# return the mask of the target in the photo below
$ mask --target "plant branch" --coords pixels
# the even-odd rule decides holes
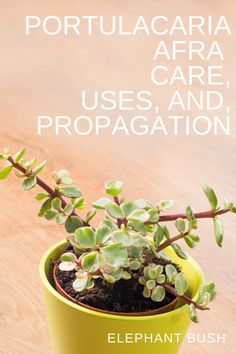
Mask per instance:
[[[169,239],[168,239],[161,244],[159,246],[157,250],[157,252],[159,252],[166,248],[167,247],[172,243],[180,239],[181,239],[189,233],[187,232],[186,232],[182,234],[179,234]]]
[[[37,175],[36,177],[37,185],[39,186],[47,192],[52,198],[56,198],[57,197],[61,199],[63,209],[67,204],[66,201],[60,196],[59,196],[55,190],[54,190],[49,186],[40,178]],[[27,172],[25,168],[18,163],[15,163],[12,157],[10,157],[12,156],[8,157],[8,161],[13,165],[13,167],[21,172],[26,176],[29,176],[32,175],[32,172],[27,175],[26,172]],[[85,227],[86,226],[90,226],[90,224],[85,221],[86,220],[81,219]],[[79,216],[78,215],[74,210],[71,215],[75,216]]]
[[[200,212],[194,213],[194,215],[196,219],[207,218],[212,218],[218,215],[221,215],[226,213],[229,212],[229,209],[225,208],[223,209],[217,210],[215,211],[211,210]],[[158,222],[173,221],[179,218],[186,219],[187,219],[187,215],[184,213],[176,213],[178,214],[161,215],[158,221]],[[147,225],[154,224],[157,222],[150,222],[148,221],[144,223]]]
[[[194,305],[194,307],[202,311],[207,310],[209,310],[209,308],[196,303],[195,301],[191,300],[188,296],[184,295],[178,295],[175,289],[171,286],[167,284],[163,283],[162,284],[158,284],[164,287],[166,291],[167,291],[175,296],[179,298],[189,305],[192,304]]]

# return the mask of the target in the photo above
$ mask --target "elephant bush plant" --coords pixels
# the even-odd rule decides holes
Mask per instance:
[[[59,267],[61,272],[76,271],[76,277],[72,286],[77,293],[93,287],[95,279],[100,278],[109,283],[115,283],[122,279],[129,279],[135,276],[143,288],[143,296],[157,302],[163,301],[166,291],[182,300],[189,305],[189,315],[194,322],[198,321],[196,309],[206,310],[210,301],[214,299],[216,292],[214,283],[205,283],[201,288],[197,301],[193,301],[188,295],[188,281],[177,265],[170,263],[171,259],[166,251],[168,247],[172,248],[179,258],[186,259],[187,255],[178,243],[182,238],[189,248],[193,248],[201,240],[195,233],[198,227],[198,219],[205,218],[212,218],[214,227],[216,243],[221,247],[223,238],[223,229],[219,216],[229,212],[236,213],[236,205],[225,199],[224,208],[219,207],[217,198],[212,188],[208,186],[204,186],[204,192],[210,203],[210,210],[196,213],[188,206],[183,214],[166,214],[166,211],[173,206],[173,200],[161,200],[157,204],[145,199],[129,201],[119,195],[123,192],[123,182],[116,180],[110,180],[105,183],[105,192],[107,196],[94,201],[84,220],[79,216],[79,212],[85,208],[85,200],[79,188],[74,185],[69,173],[65,170],[56,171],[52,173],[53,183],[52,187],[45,183],[38,175],[45,168],[46,162],[38,164],[36,159],[29,160],[25,159],[25,147],[12,157],[8,148],[4,148],[4,152],[0,154],[0,159],[6,162],[0,173],[0,179],[5,179],[13,169],[16,176],[22,180],[22,189],[27,190],[31,189],[38,185],[45,191],[37,194],[36,199],[42,202],[38,215],[48,220],[55,220],[56,224],[64,225],[68,234],[67,240],[73,247],[73,251],[68,251],[61,255]],[[96,229],[92,226],[91,221],[99,210],[102,214],[100,224]],[[167,226],[167,222],[174,222],[176,229],[176,235],[171,236]],[[166,265],[158,265],[158,260],[166,261]]]

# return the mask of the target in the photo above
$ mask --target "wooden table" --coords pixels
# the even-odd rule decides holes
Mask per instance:
[[[37,114],[56,115],[64,114],[75,117],[81,113],[80,102],[80,90],[136,90],[145,89],[153,91],[160,100],[162,116],[166,114],[165,101],[173,88],[157,88],[151,83],[149,74],[153,64],[152,58],[157,39],[153,36],[140,35],[127,38],[72,36],[46,36],[36,30],[33,36],[26,37],[24,33],[24,16],[29,15],[47,16],[53,14],[57,16],[91,14],[109,16],[123,14],[131,24],[139,14],[149,18],[155,14],[162,14],[171,18],[180,14],[185,18],[190,14],[226,16],[235,34],[235,3],[231,1],[204,1],[192,2],[181,0],[177,2],[168,1],[98,1],[24,1],[18,2],[10,0],[1,2],[0,21],[1,30],[0,34],[1,50],[0,60],[1,70],[0,101],[1,108],[0,125],[0,146],[9,145],[14,153],[20,146],[27,146],[29,156],[48,160],[48,167],[43,174],[44,179],[50,179],[50,170],[68,168],[86,196],[88,205],[102,194],[104,181],[110,178],[118,178],[125,181],[125,194],[130,198],[148,197],[153,201],[169,197],[177,200],[173,211],[183,211],[186,204],[190,202],[194,210],[208,209],[208,204],[201,190],[204,184],[210,183],[218,193],[220,200],[227,196],[236,200],[235,179],[236,174],[235,141],[235,68],[236,54],[234,38],[219,37],[226,57],[224,63],[226,77],[230,79],[230,88],[224,92],[225,101],[231,108],[231,135],[183,136],[126,136],[119,134],[115,136],[105,133],[100,136],[55,135],[51,130],[37,137],[36,120]],[[0,352],[6,354],[51,354],[38,271],[39,258],[48,247],[65,236],[64,229],[36,217],[40,202],[34,200],[35,191],[23,192],[14,176],[0,183],[1,203],[0,211],[1,231],[1,253]],[[207,279],[215,281],[218,288],[218,295],[209,313],[201,314],[201,325],[191,325],[190,332],[201,334],[212,332],[226,335],[226,343],[200,344],[189,344],[186,339],[181,350],[182,354],[197,354],[201,353],[228,354],[236,352],[235,335],[235,295],[235,260],[236,238],[234,234],[236,219],[232,214],[224,218],[225,238],[222,250],[215,245],[211,220],[203,220],[200,224],[201,243],[191,254],[199,260]],[[115,111],[109,115],[114,118],[120,113]],[[186,66],[189,62],[183,58],[181,65]],[[175,39],[183,40],[183,36],[174,36]],[[206,42],[213,40],[206,36]],[[166,37],[167,42],[172,39]]]

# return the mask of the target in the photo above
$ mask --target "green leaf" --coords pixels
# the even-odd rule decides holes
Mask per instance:
[[[83,248],[91,248],[95,247],[96,244],[95,239],[95,234],[91,227],[82,227],[75,230],[75,238],[77,243]]]
[[[166,276],[163,274],[162,274],[158,276],[156,280],[157,280],[158,283],[164,283],[166,280]]]
[[[82,221],[79,217],[75,216],[72,216],[72,215],[68,217],[65,223],[65,227],[67,232],[70,233],[74,233],[76,229],[81,228],[83,226],[83,222]]]
[[[40,173],[44,168],[47,162],[48,161],[43,161],[42,163],[37,166],[33,169],[33,173],[36,175]]]
[[[148,220],[150,215],[149,215],[147,211],[141,209],[137,209],[128,216],[127,219],[133,221],[139,221],[144,222]]]
[[[69,177],[65,177],[61,179],[61,183],[68,185],[72,184],[73,183],[73,179],[72,179]]]
[[[230,201],[226,198],[224,200],[224,205],[227,210],[228,208],[230,212],[236,213],[236,204],[234,202]]]
[[[20,162],[21,162],[21,166],[22,165],[26,168],[30,168],[31,166],[30,165],[30,161],[26,160],[27,159],[22,158]]]
[[[96,238],[96,242],[101,246],[103,246],[110,240],[111,234],[111,230],[108,226],[104,225],[100,225],[96,230],[96,235],[95,233]]]
[[[174,205],[174,201],[170,199],[163,199],[165,200],[160,200],[159,204],[158,205],[160,209],[160,210],[164,211],[170,208]]]
[[[136,247],[132,246],[128,248],[128,252],[129,256],[134,258],[138,258],[142,256],[143,248],[141,247]]]
[[[132,234],[133,244],[134,247],[149,247],[150,244],[148,239],[145,237],[139,234],[135,233],[136,234]]]
[[[66,186],[60,189],[60,193],[65,197],[72,198],[79,198],[81,196],[81,192],[79,188],[76,186]]]
[[[212,210],[216,210],[218,206],[218,203],[217,198],[214,191],[210,186],[206,185],[203,189],[206,196],[207,197],[212,209]]]
[[[154,267],[150,267],[149,265],[148,270],[148,272],[147,273],[149,278],[152,279],[156,279],[162,274],[163,270],[163,266],[159,265],[155,265]]]
[[[199,242],[200,241],[200,237],[196,235],[190,234],[189,233],[189,237],[191,237],[191,239],[195,242]]]
[[[116,280],[113,276],[109,275],[111,274],[103,273],[103,276],[106,281],[107,282],[112,284],[116,282]]]
[[[195,323],[199,323],[199,320],[197,315],[196,310],[193,304],[190,304],[189,307],[189,315],[191,320]]]
[[[107,194],[112,196],[115,197],[122,191],[123,187],[123,182],[118,180],[110,180],[105,183],[105,191]]]
[[[66,216],[62,213],[58,213],[56,216],[55,221],[56,219],[56,223],[60,225],[65,223],[66,219]]]
[[[15,176],[18,178],[24,178],[25,176],[25,174],[24,174],[19,171],[15,169],[14,172]]]
[[[137,259],[136,260],[132,260],[129,265],[132,270],[138,270],[140,267],[142,263]]]
[[[122,204],[121,207],[123,211],[124,216],[127,217],[133,212],[136,210],[136,207],[134,203],[132,202],[126,202]]]
[[[222,247],[223,237],[223,227],[221,221],[218,217],[214,217],[213,219],[214,225],[215,238],[218,245],[218,246]]]
[[[132,277],[130,273],[126,271],[123,271],[122,276],[121,278],[125,280],[128,280],[132,278],[130,277]]]
[[[156,281],[154,280],[148,280],[146,283],[146,287],[151,290],[153,290],[154,289],[156,285]]]
[[[44,215],[47,220],[51,220],[55,218],[58,213],[57,211],[51,210],[50,209],[45,211],[45,215]]]
[[[173,244],[172,242],[171,246],[175,252],[179,257],[183,259],[187,259],[187,256],[180,246],[177,244]]]
[[[143,294],[144,297],[146,298],[150,298],[151,294],[151,290],[146,287],[144,287]]]
[[[188,235],[184,236],[184,239],[186,243],[190,248],[194,248],[196,244],[195,243],[192,238]]]
[[[148,221],[152,223],[156,223],[159,219],[159,215],[157,211],[158,210],[150,209],[148,211],[149,217]]]
[[[106,205],[112,201],[108,198],[101,198],[96,201],[92,203],[93,207],[95,207],[97,209],[105,209]]]
[[[85,221],[87,223],[96,215],[96,211],[97,212],[95,208],[93,208],[89,210],[86,216]]]
[[[34,158],[30,160],[29,163],[30,167],[33,168],[37,162],[37,160],[38,159]]]
[[[61,262],[59,265],[59,269],[62,271],[69,271],[74,270],[76,265],[75,264],[74,262],[68,261],[64,261],[66,262]]]
[[[66,216],[70,216],[74,209],[74,205],[71,203],[69,203],[64,207],[63,212]]]
[[[138,232],[140,232],[144,234],[146,234],[146,227],[144,223],[139,221],[129,221],[129,226],[134,230]]]
[[[69,175],[70,175],[68,171],[64,169],[62,169],[58,171],[54,171],[52,175],[53,175],[54,179],[59,180],[63,179],[64,178],[69,177]]]
[[[106,225],[108,228],[109,226],[110,232],[114,231],[118,229],[117,225],[111,220],[107,219],[103,219],[100,224],[100,226]]]
[[[20,161],[20,160],[24,155],[26,151],[26,148],[22,148],[19,152],[17,152],[13,158],[14,162],[17,163]]]
[[[179,232],[183,234],[185,231],[185,223],[183,219],[182,218],[178,218],[177,220],[176,218],[175,225]]]
[[[127,266],[128,261],[128,257],[126,248],[120,244],[114,244],[101,248],[101,253],[105,261],[109,266],[114,267],[123,267]]]
[[[5,146],[4,145],[3,152],[3,153],[7,155],[8,153],[9,155],[10,151],[9,147]]]
[[[184,295],[184,294],[188,288],[188,283],[186,278],[185,278],[184,274],[180,272],[180,273],[177,274],[175,281],[175,288],[177,292],[177,294],[181,296]]]
[[[9,164],[3,168],[0,172],[0,180],[2,180],[8,177],[11,171],[13,166],[10,164]]]
[[[146,281],[145,277],[140,277],[138,280],[141,285],[146,285],[147,279]]]
[[[49,194],[43,193],[39,193],[36,195],[36,199],[39,200],[39,201],[49,197]]]
[[[84,198],[80,198],[75,201],[74,208],[78,210],[82,210],[86,207],[85,206],[86,203]]]
[[[106,210],[109,215],[114,218],[119,219],[123,219],[124,217],[123,211],[120,206],[114,203],[108,203],[106,206]]]
[[[94,280],[92,278],[88,278],[86,285],[86,289],[90,289],[94,287]]]
[[[226,198],[224,200],[224,205],[226,209],[230,209],[233,205],[233,203],[229,200]]]
[[[133,244],[133,240],[132,237],[127,231],[123,230],[120,230],[113,232],[111,238],[117,243],[123,244],[121,245],[128,247],[126,246],[131,246]]]
[[[163,229],[162,227],[158,225],[157,228],[157,229],[154,235],[154,243],[156,247],[158,247],[163,239],[165,234]]]
[[[63,254],[62,254],[60,258],[62,262],[66,261],[67,262],[76,262],[77,258],[75,254],[71,252],[67,252]]]
[[[151,299],[156,302],[161,302],[165,297],[165,289],[161,286],[157,285],[159,286],[156,286],[153,290],[151,295]]]
[[[87,282],[88,278],[86,277],[82,277],[84,278],[77,278],[72,284],[73,289],[77,292],[80,292],[86,289]]]
[[[116,281],[121,279],[122,277],[123,271],[122,267],[120,267],[118,268],[110,269],[109,271],[109,275],[113,277],[115,280]]]
[[[52,198],[48,198],[43,204],[40,209],[38,215],[39,216],[41,217],[44,216],[44,215],[46,211],[46,210],[51,209],[51,206]]]
[[[172,284],[174,284],[177,274],[177,270],[176,270],[175,266],[174,266],[171,264],[167,264],[165,267],[165,271],[167,278],[168,282]]]
[[[7,159],[5,155],[1,153],[0,154],[0,160],[6,160]]]
[[[197,227],[197,219],[196,219],[194,214],[190,206],[187,206],[186,209],[186,215],[188,220],[189,220],[191,227],[191,228],[196,229]]]
[[[164,234],[166,239],[170,239],[170,234],[168,228],[165,226],[163,226]]]
[[[147,209],[145,210],[154,209],[155,207],[149,200],[145,199],[137,199],[139,200],[135,200],[134,202],[137,207],[137,208],[142,209]]]
[[[36,176],[32,175],[31,176],[26,178],[23,182],[22,184],[22,188],[25,190],[29,190],[33,188],[36,184],[37,183],[37,179]]]
[[[84,270],[91,273],[95,272],[99,267],[99,263],[98,252],[91,252],[85,255],[84,256],[82,260],[82,265]]]
[[[147,233],[152,233],[154,229],[154,225],[145,225],[145,229]]]
[[[52,206],[55,210],[60,211],[61,211],[62,203],[61,199],[57,197],[53,199],[52,202]]]
[[[208,283],[205,283],[205,284],[201,286],[197,303],[202,304],[204,297],[206,293],[210,294],[210,298],[209,301],[215,300],[214,299],[216,295],[216,288],[214,283],[212,282]]]
[[[235,213],[236,213],[236,204],[233,204],[230,209],[230,212]]]
[[[158,257],[162,260],[166,261],[170,261],[171,260],[170,256],[165,253],[166,252],[160,251],[162,252],[158,252]]]

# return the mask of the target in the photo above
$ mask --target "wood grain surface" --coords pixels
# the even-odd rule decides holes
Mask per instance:
[[[226,15],[234,35],[236,27],[235,15],[236,5],[234,1],[189,1],[185,0],[174,1],[121,1],[109,0],[76,1],[70,0],[64,1],[0,0],[0,41],[1,45],[0,66],[1,70],[0,83],[0,146],[10,146],[13,152],[23,146],[28,147],[28,156],[36,156],[41,160],[48,159],[48,167],[43,173],[43,178],[50,181],[50,170],[67,168],[78,182],[88,201],[88,205],[102,194],[104,181],[110,178],[124,179],[127,198],[147,197],[154,201],[169,197],[177,200],[173,211],[183,211],[186,204],[190,203],[195,211],[208,208],[208,204],[202,192],[202,186],[207,183],[213,185],[221,200],[227,196],[236,200],[236,160],[235,153],[236,147],[235,92],[236,88],[235,65],[236,60],[235,37],[220,39],[225,55],[224,67],[226,76],[230,81],[230,88],[224,92],[225,101],[231,108],[231,135],[208,136],[146,136],[142,137],[104,134],[98,136],[56,135],[50,130],[42,136],[37,136],[36,119],[38,114],[52,115],[65,114],[75,117],[81,112],[80,103],[80,90],[134,90],[147,89],[153,91],[160,98],[163,115],[167,113],[165,109],[165,99],[173,88],[157,89],[151,82],[149,74],[153,64],[152,58],[157,39],[153,36],[147,37],[141,34],[133,38],[93,37],[60,36],[48,37],[36,30],[33,36],[26,37],[24,33],[24,16],[29,15],[47,16],[52,14],[56,16],[93,14],[106,16],[123,15],[132,24],[139,15],[149,18],[156,14],[167,15],[171,20],[177,15],[187,16],[192,14],[217,16]],[[37,218],[39,203],[34,199],[35,191],[23,192],[17,180],[12,176],[7,180],[0,183],[1,202],[0,207],[1,238],[0,257],[1,264],[0,281],[0,354],[52,354],[49,340],[38,271],[39,260],[45,250],[54,243],[66,236],[63,228]],[[184,341],[180,354],[232,354],[236,352],[235,331],[236,313],[235,260],[236,238],[235,231],[236,219],[232,214],[224,217],[225,237],[222,250],[215,245],[211,220],[203,220],[200,225],[201,244],[192,253],[204,270],[207,279],[217,282],[218,295],[209,312],[201,315],[201,324],[191,325],[190,332],[201,334],[213,332],[226,335],[226,343],[200,344],[191,344]],[[183,58],[182,66],[188,65],[187,60]],[[117,111],[110,114],[114,118],[118,115]],[[184,39],[176,34],[175,39]],[[213,39],[206,37],[206,42]],[[172,39],[165,37],[167,42]],[[170,63],[170,69],[175,63]]]

